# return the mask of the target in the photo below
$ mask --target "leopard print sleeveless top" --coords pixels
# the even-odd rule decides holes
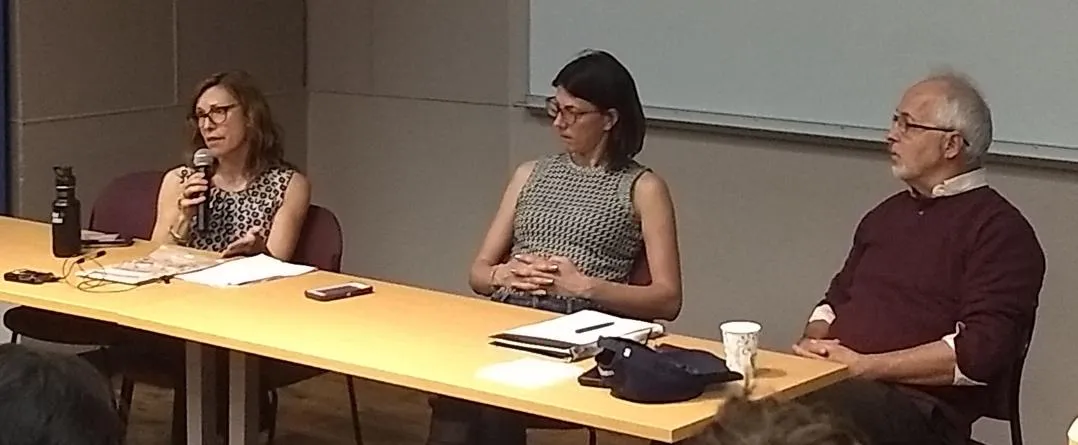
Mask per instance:
[[[209,201],[209,228],[204,232],[192,231],[188,246],[203,250],[221,252],[229,245],[238,240],[252,228],[261,227],[266,237],[272,229],[272,222],[284,199],[285,192],[296,170],[284,167],[270,167],[253,180],[242,190],[233,192],[214,187],[210,188]]]

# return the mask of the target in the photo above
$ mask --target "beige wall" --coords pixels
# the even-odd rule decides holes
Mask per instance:
[[[309,162],[317,200],[338,212],[346,229],[346,268],[352,272],[465,293],[466,271],[513,165],[557,148],[545,120],[509,105],[523,95],[527,70],[527,2],[494,0],[463,2],[370,0],[356,1],[311,0],[308,4]],[[641,159],[669,181],[678,211],[686,300],[676,331],[715,337],[719,321],[738,317],[763,321],[766,346],[785,349],[796,337],[808,312],[843,259],[855,225],[862,213],[901,186],[890,178],[887,161],[880,151],[839,146],[833,141],[783,141],[764,135],[735,135],[675,129],[651,129]],[[1078,260],[1073,218],[1078,212],[1078,175],[1008,164],[991,166],[993,184],[1018,205],[1033,222],[1046,250],[1049,264],[1035,342],[1028,365],[1023,395],[1027,443],[1052,443],[1073,417],[1078,388],[1068,376],[1078,365],[1070,334],[1078,309],[1072,290],[1078,288],[1078,275],[1069,270]],[[1005,443],[1005,427],[982,421],[976,434],[991,443]]]
[[[72,0],[4,0],[10,3],[12,28],[12,107],[13,213],[38,220],[46,217],[52,198],[52,166],[61,163],[73,164],[79,183],[78,192],[86,213],[97,194],[109,180],[123,173],[143,169],[164,169],[183,162],[185,104],[197,83],[212,72],[241,67],[251,72],[272,97],[271,105],[285,129],[289,156],[303,165],[306,157],[306,94],[304,88],[305,33],[304,2],[295,0],[256,3],[243,0],[99,0],[91,2]]]
[[[350,270],[410,283],[464,292],[464,277],[475,246],[500,195],[508,167],[511,111],[509,107],[505,1],[470,2],[486,12],[475,15],[461,13],[461,2],[423,1],[347,1],[311,0],[308,7],[309,85],[309,164],[314,190],[314,200],[335,210],[346,229],[345,261]]]

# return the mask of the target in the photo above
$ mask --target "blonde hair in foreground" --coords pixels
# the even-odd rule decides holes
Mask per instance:
[[[711,427],[695,444],[704,445],[863,445],[867,444],[853,428],[840,421],[828,411],[819,407],[811,407],[795,401],[779,401],[772,399],[751,401],[742,394],[728,400],[719,411]]]

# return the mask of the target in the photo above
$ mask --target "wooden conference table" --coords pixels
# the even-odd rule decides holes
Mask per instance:
[[[349,276],[319,271],[303,276],[231,288],[212,288],[174,280],[169,283],[153,283],[120,292],[102,293],[108,289],[125,290],[130,286],[110,285],[88,294],[62,282],[39,285],[0,282],[0,300],[113,322],[188,340],[188,443],[206,443],[213,433],[212,394],[213,363],[204,344],[230,349],[230,444],[248,444],[257,441],[257,370],[251,353],[432,393],[441,394],[643,438],[669,442],[685,439],[705,428],[721,403],[721,389],[713,389],[698,399],[683,403],[659,405],[634,404],[611,397],[608,390],[579,386],[573,377],[536,389],[478,378],[477,371],[491,365],[534,356],[528,353],[488,345],[487,336],[507,328],[552,318],[555,314],[358,277],[376,288],[374,294],[324,304],[304,298],[303,290],[357,279]],[[847,371],[841,365],[762,350],[758,357],[759,374],[752,397],[796,397],[844,379]],[[51,257],[49,225],[0,216],[0,271],[28,268],[59,273],[62,260]],[[156,247],[141,241],[130,247],[111,249],[100,261],[106,264],[144,256]],[[670,334],[659,342],[711,350],[721,356],[722,348],[719,342]],[[573,365],[582,372],[594,364],[588,360]]]

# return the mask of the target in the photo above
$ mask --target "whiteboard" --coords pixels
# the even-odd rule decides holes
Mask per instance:
[[[946,67],[965,72],[975,80],[992,108],[996,139],[989,152],[1078,163],[1078,0],[859,0],[531,0],[530,7],[528,104],[538,105],[553,92],[550,83],[558,70],[584,48],[609,50],[633,72],[647,116],[652,119],[864,140],[882,140],[894,109],[904,89],[933,70]]]

